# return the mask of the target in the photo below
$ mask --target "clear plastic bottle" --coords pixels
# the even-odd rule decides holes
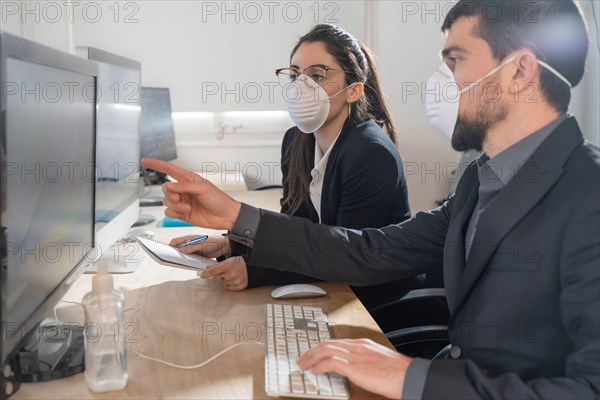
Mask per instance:
[[[106,268],[100,268],[92,280],[92,291],[83,298],[83,305],[85,310],[86,324],[84,332],[85,338],[85,377],[88,387],[95,392],[118,390],[122,389],[126,386],[128,378],[127,369],[126,350],[124,338],[124,294],[114,289],[112,276],[108,273]]]

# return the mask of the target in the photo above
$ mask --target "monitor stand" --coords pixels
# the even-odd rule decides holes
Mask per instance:
[[[140,207],[163,207],[163,194],[160,186],[153,185],[155,186],[146,186],[149,190],[140,197],[139,202]],[[133,227],[137,227],[146,225],[151,223],[155,221],[155,218],[153,216],[146,214],[140,214],[139,218],[133,225]]]
[[[140,214],[138,220],[131,226],[134,227],[145,226],[155,221],[154,217],[148,214]]]
[[[85,371],[84,354],[84,327],[76,325],[66,325],[54,323],[36,328],[25,336],[23,345],[15,358],[15,371],[20,382],[41,382],[59,379],[74,375]]]
[[[170,182],[166,174],[161,172],[146,168],[141,168],[141,174],[142,178],[146,185],[161,185],[165,183]]]
[[[139,203],[141,207],[153,207],[157,206],[162,207],[163,205],[163,197],[164,197],[161,184],[153,184],[151,185],[145,185],[146,191],[140,197]]]

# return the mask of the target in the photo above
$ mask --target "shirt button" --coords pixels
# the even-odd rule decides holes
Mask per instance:
[[[460,346],[456,345],[453,345],[450,350],[450,357],[454,359],[456,359],[460,358],[462,354],[462,350]]]
[[[250,230],[246,230],[244,233],[245,236],[247,237],[251,237],[252,235],[252,231]]]

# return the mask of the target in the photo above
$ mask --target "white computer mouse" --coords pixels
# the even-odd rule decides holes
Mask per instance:
[[[317,286],[308,284],[292,284],[277,288],[271,292],[271,296],[276,299],[288,299],[297,298],[318,297],[326,295],[327,293],[325,290]]]

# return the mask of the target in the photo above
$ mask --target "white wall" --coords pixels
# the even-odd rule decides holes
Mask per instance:
[[[363,37],[365,1],[217,1],[165,0],[112,1],[84,0],[71,1],[31,0],[24,1],[2,0],[2,30],[66,51],[73,51],[73,46],[93,46],[140,61],[143,66],[142,85],[147,86],[171,87],[173,111],[286,110],[281,91],[276,84],[274,69],[289,65],[289,54],[297,39],[317,23],[329,22],[341,25],[359,37]]]
[[[158,1],[138,1],[127,6],[122,3],[120,20],[115,22],[114,11],[107,9],[113,2],[108,2],[103,6],[106,17],[92,24],[81,18],[75,20],[74,29],[75,45],[93,46],[141,61],[143,66],[143,86],[170,87],[174,111],[212,111],[285,110],[286,106],[274,73],[275,68],[289,66],[289,54],[299,36],[307,32],[316,23],[329,21],[337,23],[362,36],[364,1],[318,2],[310,1],[257,2],[167,1]]]
[[[14,0],[2,0],[0,3],[0,29],[10,33],[67,52],[71,51],[71,27],[69,13],[69,7],[65,5],[65,1],[50,1],[28,0],[24,1]]]
[[[436,207],[435,201],[447,197],[454,178],[452,174],[461,155],[451,149],[450,141],[444,137],[430,125],[426,117],[424,99],[424,84],[441,63],[439,54],[444,42],[440,29],[443,18],[451,2],[445,1],[410,2],[409,1],[376,1],[373,7],[374,17],[372,21],[374,32],[371,45],[378,56],[383,85],[399,131],[400,151],[403,159],[408,180],[409,198],[413,212]]]
[[[595,0],[595,7],[592,7],[592,1],[587,0],[580,1],[581,9],[585,13],[589,36],[590,44],[588,55],[586,75],[582,81],[572,92],[572,101],[570,110],[578,119],[579,124],[587,139],[596,145],[600,145],[600,116],[598,110],[600,110],[600,64],[599,60],[600,52],[598,45],[598,27],[595,23],[593,17],[593,10],[595,9],[596,20],[600,22],[600,2]]]

